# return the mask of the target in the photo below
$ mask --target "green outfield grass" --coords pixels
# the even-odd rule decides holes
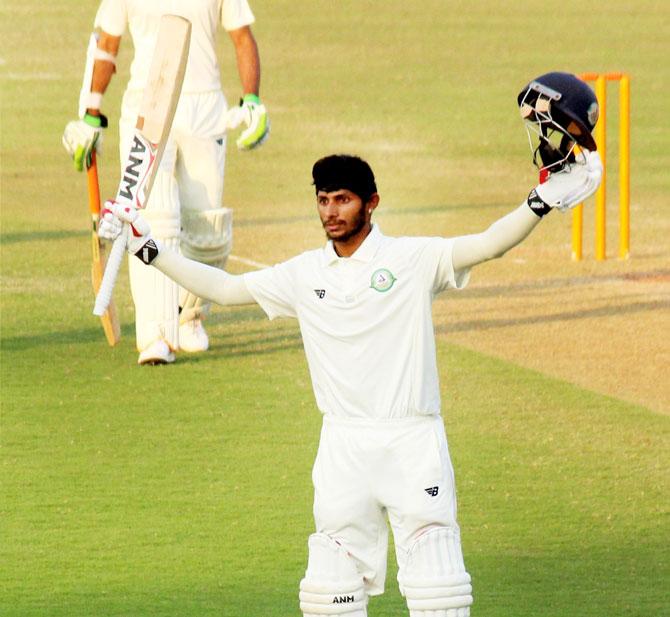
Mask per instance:
[[[60,143],[62,128],[75,114],[85,46],[97,2],[9,2],[1,8],[0,93],[2,97],[1,359],[0,616],[298,616],[297,589],[306,564],[306,538],[312,530],[310,473],[320,426],[296,323],[267,321],[259,308],[215,309],[210,322],[211,352],[200,356],[180,356],[175,366],[138,369],[133,341],[132,308],[124,271],[115,295],[123,325],[123,341],[109,349],[92,311],[85,178],[72,172]],[[375,167],[384,201],[380,216],[386,233],[459,233],[477,229],[522,200],[536,179],[516,108],[516,93],[529,79],[546,70],[623,70],[633,76],[634,249],[643,255],[631,268],[664,267],[658,255],[667,255],[670,90],[666,62],[670,9],[664,2],[566,2],[548,23],[547,6],[500,2],[408,2],[255,0],[256,32],[264,61],[263,93],[274,128],[264,148],[248,155],[229,150],[226,202],[235,209],[237,255],[271,264],[323,241],[311,207],[310,166],[317,157],[335,151],[357,152]],[[452,344],[447,333],[438,342],[445,421],[456,473],[464,554],[476,588],[472,617],[647,617],[668,614],[669,546],[669,417]],[[385,596],[370,600],[370,617],[405,615],[391,559]],[[111,195],[116,183],[116,134],[109,130],[101,163],[103,191]],[[104,102],[114,127],[131,47],[125,41],[117,78]],[[531,244],[550,249],[568,241],[556,219]],[[525,275],[554,276],[565,266],[542,254]],[[231,102],[240,96],[227,58],[225,85]],[[626,353],[612,349],[613,363]],[[231,261],[234,273],[247,269]]]
[[[292,325],[267,325],[255,308],[242,311],[224,311],[213,332],[220,340],[210,355],[149,372],[133,367],[134,351],[120,348],[109,353],[93,329],[79,331],[79,341],[70,342],[71,329],[32,338],[20,335],[5,340],[3,359],[3,591],[0,608],[2,615],[297,615],[296,586],[305,568],[305,540],[311,529],[310,469],[319,428],[297,331]],[[668,599],[661,582],[667,578],[667,521],[663,518],[668,485],[663,449],[667,442],[667,419],[456,347],[440,345],[446,423],[456,470],[465,556],[475,582],[477,615],[511,616],[614,615],[661,615]],[[386,595],[371,601],[371,615],[399,615],[402,606],[391,563]]]

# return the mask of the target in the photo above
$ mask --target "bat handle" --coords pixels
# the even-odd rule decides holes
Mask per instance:
[[[111,301],[113,291],[117,276],[124,257],[127,241],[128,226],[124,225],[122,233],[115,239],[107,261],[103,277],[98,292],[96,296],[93,314],[97,316],[102,316],[106,311]]]
[[[100,194],[98,174],[97,163],[97,158],[95,148],[91,153],[91,163],[87,170],[88,191],[89,197],[89,207],[92,217],[98,217],[100,213]]]

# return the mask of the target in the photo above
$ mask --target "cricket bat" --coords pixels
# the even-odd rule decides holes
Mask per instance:
[[[91,244],[92,252],[92,282],[95,294],[97,294],[101,284],[105,265],[105,246],[98,236],[98,229],[100,214],[100,195],[96,153],[94,149],[91,155],[91,162],[87,170],[89,211],[91,216],[92,228]],[[100,317],[105,336],[110,346],[116,345],[120,339],[120,327],[113,301],[110,301],[108,308]]]
[[[191,23],[185,18],[174,15],[162,15],[157,40],[129,154],[125,164],[115,200],[131,204],[137,208],[143,208],[146,204],[168,137],[181,91],[188,56],[191,28]],[[126,225],[122,234],[114,241],[95,302],[93,315],[103,316],[111,301],[114,286],[124,255],[128,230]]]

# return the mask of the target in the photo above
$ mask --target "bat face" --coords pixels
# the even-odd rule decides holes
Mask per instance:
[[[138,121],[136,126],[149,141],[156,144],[162,144],[167,138],[179,97],[186,68],[190,41],[191,25],[189,21],[176,15],[163,15],[143,97],[140,107]]]
[[[150,181],[157,153],[157,146],[144,137],[140,131],[136,130],[119,186],[117,198],[132,203],[137,209],[144,206],[150,190]]]
[[[140,108],[132,143],[117,194],[117,200],[123,200],[131,203],[137,208],[144,207],[148,198],[159,161],[167,141],[172,122],[176,109],[186,68],[190,39],[191,25],[189,21],[174,15],[163,15],[149,73]]]
[[[180,94],[187,61],[190,39],[191,25],[189,21],[174,15],[162,15],[155,49],[136,125],[136,129],[117,194],[117,200],[123,200],[131,203],[137,208],[144,207],[148,198],[159,161],[166,144]]]

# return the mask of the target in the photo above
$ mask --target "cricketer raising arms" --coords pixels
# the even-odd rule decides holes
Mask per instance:
[[[151,252],[152,266],[200,296],[223,305],[258,303],[270,318],[293,317],[299,322],[317,404],[324,417],[313,475],[315,533],[308,538],[309,561],[300,588],[300,607],[305,617],[325,616],[366,617],[368,596],[383,592],[387,557],[387,515],[393,531],[399,568],[398,581],[412,617],[468,617],[472,600],[472,585],[462,557],[453,472],[441,412],[431,304],[437,293],[466,286],[472,266],[500,256],[523,240],[552,208],[569,209],[596,191],[603,173],[598,152],[582,151],[574,162],[551,174],[546,182],[534,188],[525,202],[481,233],[457,237],[387,237],[371,220],[380,200],[372,170],[364,160],[350,155],[331,155],[316,162],[312,171],[318,213],[328,240],[325,247],[306,252],[276,266],[238,276],[192,261],[163,245]],[[131,227],[127,250],[141,259],[148,254],[142,247],[151,240],[149,224],[127,204],[106,202],[100,235],[114,240],[128,223]]]
[[[111,81],[122,36],[128,27],[134,44],[134,53],[129,80],[123,98],[119,123],[120,139],[120,160],[125,161],[131,142],[156,42],[161,15],[168,13],[184,17],[192,23],[191,40],[183,86],[171,133],[158,169],[144,215],[161,244],[190,258],[217,268],[223,268],[232,247],[232,211],[222,206],[227,130],[246,125],[235,143],[241,149],[252,149],[265,141],[269,131],[269,121],[266,110],[259,100],[260,63],[257,45],[251,29],[254,17],[247,0],[102,0],[95,18],[96,33],[91,37],[79,106],[79,120],[68,123],[63,136],[64,146],[73,157],[76,170],[81,170],[89,163],[93,149],[99,150],[108,119],[100,112],[103,95]],[[194,352],[207,350],[209,343],[203,323],[210,305],[203,297],[183,289],[156,269],[147,267],[132,259],[129,268],[132,294],[135,306],[136,336],[140,364],[160,364],[174,362],[176,350]],[[219,23],[229,34],[235,50],[243,96],[239,106],[229,109],[222,89],[216,50],[216,36]]]

